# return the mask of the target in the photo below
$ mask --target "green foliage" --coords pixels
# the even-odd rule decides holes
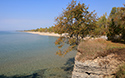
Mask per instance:
[[[107,33],[108,27],[107,29],[107,24],[108,20],[107,17],[107,13],[104,14],[104,15],[100,17],[96,23],[97,27],[95,30],[95,35],[99,36],[104,35],[108,34]]]
[[[119,8],[113,7],[109,16],[112,17],[116,14],[114,13],[117,13],[118,9]]]
[[[64,51],[66,52],[61,52],[60,50],[56,53],[61,55],[65,54],[64,55],[68,52],[74,47],[77,45],[78,45],[82,38],[88,35],[93,35],[93,33],[96,27],[96,14],[92,14],[95,12],[93,11],[94,12],[90,12],[89,13],[88,8],[83,2],[82,4],[80,3],[76,4],[76,1],[72,0],[72,1],[67,7],[59,17],[57,17],[55,21],[56,21],[55,28],[55,32],[60,34],[67,33],[68,33],[67,37],[68,38],[63,40],[59,38],[60,39],[56,40],[55,44],[59,43],[60,46],[60,44],[64,44],[64,42],[66,42],[70,44],[70,47],[66,50]]]
[[[39,28],[31,30],[28,31],[37,32],[51,32],[49,33],[54,32],[55,32],[54,26],[52,26],[48,28],[47,27],[45,28]]]
[[[95,22],[96,22],[95,13],[94,15],[92,11],[91,14],[88,10],[88,6],[87,8],[84,3],[82,4],[78,3],[78,5],[76,5],[76,1],[73,0],[68,6],[59,17],[56,18],[56,22],[57,22],[55,26],[56,30],[56,32],[60,34],[64,33],[68,33],[68,34],[70,37],[75,36],[76,38],[81,35],[87,35],[91,33],[89,32],[92,32],[95,28],[96,27]]]
[[[109,17],[110,20],[108,28],[109,30],[108,35],[107,35],[109,40],[112,40],[115,41],[113,40],[117,41],[115,40],[121,41],[125,41],[125,6],[123,7],[117,7],[119,8],[113,7],[111,12],[110,15],[110,19]]]

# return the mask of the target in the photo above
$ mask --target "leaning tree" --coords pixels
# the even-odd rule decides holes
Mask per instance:
[[[62,50],[57,51],[56,54],[61,55],[61,56],[67,54],[67,52],[71,51],[73,47],[74,48],[77,44],[78,45],[81,40],[86,36],[89,35],[89,36],[93,35],[93,31],[95,30],[96,26],[96,13],[95,15],[93,10],[93,12],[89,12],[88,9],[88,8],[83,2],[81,5],[80,1],[77,5],[76,1],[72,0],[72,1],[67,7],[65,10],[63,10],[62,14],[58,16],[55,20],[56,21],[55,28],[55,32],[61,34],[65,33],[69,34],[65,36],[67,37],[60,37],[56,40],[55,44],[58,45],[58,48],[62,48],[62,47],[65,43],[65,42],[71,45],[66,49],[62,51]]]

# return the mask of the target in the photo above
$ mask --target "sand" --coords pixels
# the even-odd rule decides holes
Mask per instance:
[[[26,32],[28,33],[41,35],[48,36],[53,36],[60,37],[62,35],[59,34],[46,32]]]

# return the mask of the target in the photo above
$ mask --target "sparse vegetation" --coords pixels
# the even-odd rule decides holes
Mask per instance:
[[[125,44],[119,43],[114,43],[110,41],[107,41],[103,39],[95,39],[93,40],[87,40],[83,42],[80,43],[78,47],[78,51],[82,54],[81,55],[77,60],[82,60],[83,61],[89,59],[93,59],[97,57],[103,56],[107,56],[105,55],[115,52],[113,53],[117,52],[115,53],[119,52],[116,50],[123,49],[125,48]],[[123,52],[122,54],[124,55],[125,53]],[[125,59],[123,56],[122,59]]]
[[[119,69],[116,73],[116,78],[125,78],[125,63],[124,65],[119,67]]]

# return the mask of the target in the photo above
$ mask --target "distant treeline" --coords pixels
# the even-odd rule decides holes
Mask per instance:
[[[55,29],[54,28],[56,27],[52,26],[48,28],[47,27],[45,28],[40,28],[29,30],[24,30],[26,31],[39,32],[55,32]]]

